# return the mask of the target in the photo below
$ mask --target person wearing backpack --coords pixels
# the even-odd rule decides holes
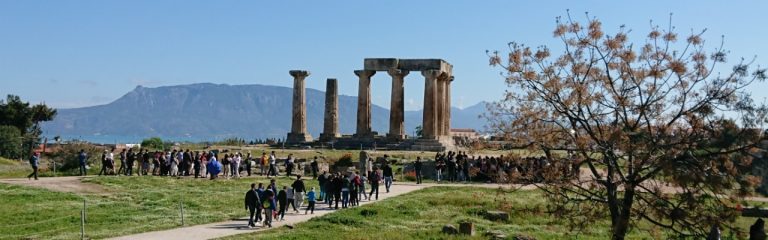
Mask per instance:
[[[374,167],[369,177],[369,182],[371,186],[371,190],[369,194],[368,193],[368,197],[369,201],[373,196],[374,191],[376,194],[376,200],[378,200],[379,190],[379,184],[381,180],[381,177],[378,172],[378,167]]]
[[[34,152],[36,153],[33,153],[29,160],[29,162],[32,168],[33,168],[33,172],[27,176],[30,181],[33,176],[34,176],[34,179],[39,181],[38,176],[39,159],[40,153],[38,152]]]

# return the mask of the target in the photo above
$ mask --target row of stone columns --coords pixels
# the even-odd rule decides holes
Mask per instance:
[[[425,79],[425,86],[422,137],[428,139],[437,139],[450,134],[450,83],[453,79],[450,74],[439,70],[425,70],[421,72]],[[410,72],[406,70],[394,69],[387,71],[392,78],[392,87],[390,111],[390,127],[387,136],[392,139],[399,140],[405,139],[404,118],[404,79]],[[371,129],[371,114],[370,89],[371,77],[377,72],[370,70],[357,70],[355,73],[359,79],[358,105],[357,120],[357,131],[355,135],[358,138],[372,138],[375,134]]]
[[[424,70],[420,72],[425,78],[424,104],[422,130],[422,139],[439,139],[450,135],[450,83],[454,80],[450,73],[438,70]],[[294,78],[292,117],[292,127],[287,139],[289,143],[311,142],[313,137],[307,132],[306,121],[306,102],[304,80],[311,73],[301,70],[293,70],[289,72]],[[390,128],[387,136],[394,140],[403,140],[406,136],[404,126],[404,79],[410,72],[406,70],[391,69],[387,72],[392,78],[392,87],[390,111]],[[357,70],[353,72],[359,77],[359,83],[357,117],[357,127],[355,137],[359,139],[373,139],[375,135],[371,127],[371,91],[370,87],[371,77],[377,72],[372,70]],[[338,129],[338,83],[336,79],[328,79],[326,86],[325,111],[323,132],[320,137],[320,141],[330,141],[340,136]]]

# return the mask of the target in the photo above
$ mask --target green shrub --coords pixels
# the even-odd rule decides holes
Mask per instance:
[[[333,168],[336,169],[344,167],[350,167],[354,166],[354,163],[352,161],[352,154],[350,153],[346,153],[336,161],[333,164]]]
[[[151,137],[153,138],[144,139],[141,143],[141,147],[143,148],[147,148],[157,150],[164,150],[165,148],[164,143],[162,139],[158,137]]]
[[[20,157],[21,151],[21,143],[22,145],[21,132],[17,128],[12,126],[2,125],[0,128],[0,156],[10,159],[16,159]]]
[[[101,150],[93,145],[83,142],[75,141],[65,144],[60,144],[61,148],[57,151],[51,154],[51,158],[57,162],[57,167],[61,172],[65,171],[79,168],[79,160],[78,158],[80,150],[85,150],[88,157],[85,164],[91,165],[96,162],[100,162]]]

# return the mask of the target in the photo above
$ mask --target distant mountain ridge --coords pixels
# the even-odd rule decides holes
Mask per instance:
[[[247,139],[262,138],[284,138],[291,127],[292,88],[286,87],[262,85],[234,85],[202,83],[151,88],[139,86],[113,102],[103,105],[69,109],[59,109],[55,120],[42,125],[46,135],[79,136],[103,135],[145,137],[157,136],[164,138],[199,140],[213,140],[231,137],[239,137]],[[324,92],[313,89],[306,89],[307,123],[308,130],[313,137],[317,138],[322,130],[324,106]],[[452,108],[452,128],[465,128],[482,129],[485,121],[477,117],[485,111],[484,102],[464,109]],[[339,95],[339,125],[341,134],[353,134],[355,130],[357,97],[353,96]],[[389,126],[389,110],[373,104],[372,109],[372,128],[380,134],[386,134]],[[407,134],[412,134],[415,127],[421,124],[422,112],[418,111],[405,111],[405,121]]]

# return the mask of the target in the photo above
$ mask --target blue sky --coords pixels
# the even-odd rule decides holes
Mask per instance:
[[[206,82],[232,84],[261,84],[291,86],[293,80],[287,72],[292,69],[310,70],[312,74],[307,80],[307,87],[323,90],[326,78],[339,78],[339,94],[357,95],[357,79],[353,71],[362,68],[363,58],[373,57],[420,58],[443,58],[454,65],[453,106],[466,107],[478,102],[498,100],[506,88],[498,70],[488,66],[485,50],[505,50],[507,42],[514,41],[534,46],[545,44],[557,49],[558,43],[552,36],[555,16],[565,15],[568,8],[577,19],[583,20],[585,11],[601,19],[605,30],[610,33],[623,24],[643,35],[649,30],[649,19],[665,26],[670,13],[674,13],[673,23],[682,35],[705,28],[709,46],[716,48],[721,35],[725,35],[725,47],[730,50],[729,60],[733,63],[741,56],[750,58],[756,55],[762,66],[768,65],[768,32],[767,1],[605,1],[291,1],[76,1],[0,0],[0,95],[16,94],[27,100],[66,108],[105,104],[118,98],[138,85],[151,87]],[[421,109],[423,78],[418,72],[406,76],[406,109]],[[391,82],[388,74],[381,72],[374,76],[372,88],[373,103],[388,108]],[[762,85],[751,88],[760,101],[767,96]]]

